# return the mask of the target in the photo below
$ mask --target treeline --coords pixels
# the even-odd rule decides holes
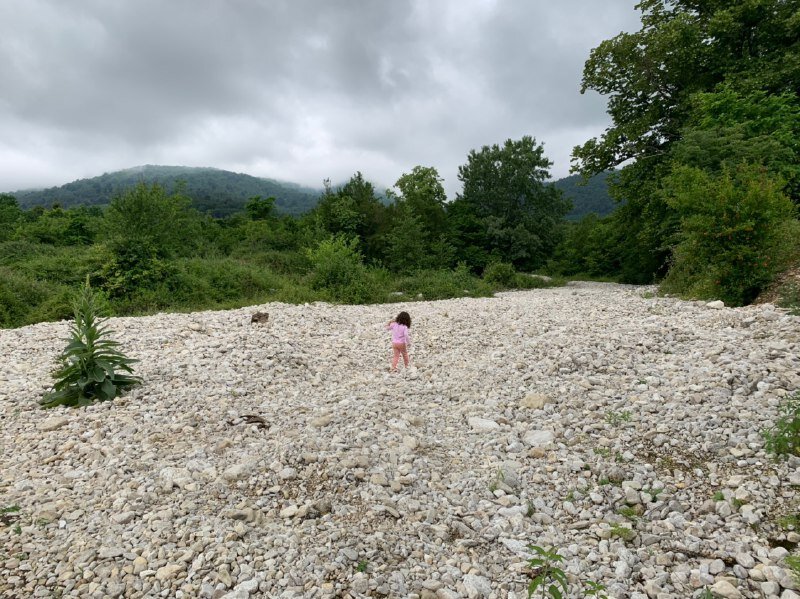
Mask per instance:
[[[558,261],[565,273],[582,272],[596,276],[615,276],[626,282],[645,283],[662,280],[662,291],[698,298],[718,298],[735,305],[751,302],[787,264],[798,259],[797,205],[800,200],[800,44],[797,2],[774,0],[697,2],[693,0],[646,0],[637,5],[642,12],[642,29],[634,33],[622,33],[594,48],[585,66],[581,88],[609,95],[608,110],[613,122],[605,134],[575,148],[573,155],[577,169],[586,177],[621,166],[610,179],[612,196],[626,201],[606,219],[589,217],[573,228]]]
[[[337,189],[327,184],[313,211],[299,217],[278,214],[273,197],[252,197],[240,213],[220,219],[200,212],[183,190],[168,191],[159,184],[140,183],[117,196],[107,208],[92,206],[22,209],[14,196],[0,195],[0,325],[11,326],[69,317],[75,291],[87,277],[94,288],[100,291],[114,314],[135,314],[164,310],[227,307],[272,301],[301,302],[319,300],[357,303],[490,294],[497,289],[545,286],[543,279],[521,274],[545,267],[562,236],[562,222],[570,206],[549,180],[549,162],[534,138],[526,137],[472,151],[458,173],[465,191],[448,203],[436,168],[419,166],[399,178],[387,204],[360,172]]]
[[[13,193],[21,207],[28,209],[37,206],[49,207],[56,204],[64,208],[79,206],[105,206],[127,189],[139,183],[158,184],[171,194],[179,190],[191,199],[193,208],[216,217],[230,216],[242,210],[250,197],[276,197],[275,207],[281,214],[299,215],[312,210],[319,197],[319,191],[291,184],[218,169],[176,166],[145,165],[86,179],[81,179],[61,186],[38,190],[26,190]]]

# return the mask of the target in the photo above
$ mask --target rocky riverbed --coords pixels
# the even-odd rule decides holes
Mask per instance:
[[[762,432],[776,420],[780,401],[800,388],[800,320],[768,305],[729,309],[653,296],[652,288],[576,283],[562,288],[500,294],[493,298],[369,306],[267,304],[239,310],[112,319],[110,323],[145,383],[120,399],[82,409],[38,410],[36,401],[51,383],[49,375],[68,331],[65,321],[0,332],[0,597],[307,597],[526,598],[528,543],[554,548],[563,556],[573,598],[581,596],[586,580],[605,584],[609,597],[633,598],[744,597],[799,597],[800,590],[783,560],[798,542],[800,459],[776,462],[765,453]],[[402,308],[412,313],[412,369],[389,374],[390,342],[383,325]],[[254,311],[270,312],[267,324],[250,324]]]

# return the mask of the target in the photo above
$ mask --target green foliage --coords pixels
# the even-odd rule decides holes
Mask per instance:
[[[562,192],[564,198],[570,202],[572,206],[570,211],[566,216],[567,221],[576,222],[591,214],[597,217],[604,217],[612,213],[619,206],[611,196],[608,187],[608,179],[612,172],[603,172],[587,179],[580,175],[571,175],[554,181],[554,186]]]
[[[606,414],[605,419],[608,423],[615,427],[620,425],[631,421],[632,417],[631,413],[628,411],[622,411],[620,412],[610,412]]]
[[[563,562],[563,557],[553,548],[547,550],[534,544],[527,547],[535,554],[529,561],[528,565],[535,573],[528,586],[528,597],[532,598],[539,589],[541,599],[545,599],[548,595],[553,599],[561,599],[569,594],[566,572],[557,565]]]
[[[419,231],[431,239],[436,239],[448,232],[447,217],[445,206],[447,198],[438,171],[432,167],[415,166],[410,173],[402,175],[395,184],[401,194],[397,201],[397,205],[406,207],[411,214],[418,219]]]
[[[172,273],[165,259],[161,258],[157,249],[151,244],[143,241],[139,243],[123,244],[115,244],[112,256],[102,269],[99,276],[102,287],[112,299],[129,297],[139,290],[152,288]]]
[[[493,293],[493,288],[482,280],[472,275],[467,267],[462,263],[453,270],[442,269],[432,270],[421,270],[391,279],[392,290],[405,293],[400,297],[415,298],[419,295],[421,299],[430,300],[436,300],[467,295],[472,297],[489,296]]]
[[[383,237],[388,225],[387,209],[378,199],[373,185],[358,171],[349,181],[335,191],[326,183],[326,190],[314,211],[314,216],[319,227],[326,233],[334,236],[339,235],[356,239],[358,243],[358,249],[367,260],[375,262],[381,259],[385,252],[385,241]]]
[[[791,315],[800,316],[800,284],[793,282],[787,282],[780,286],[778,290],[778,299],[776,303],[780,307],[788,310]]]
[[[16,230],[19,223],[22,219],[22,212],[15,197],[9,194],[2,193],[0,196],[0,242],[10,239]]]
[[[519,140],[506,140],[503,145],[483,146],[479,152],[471,150],[466,164],[459,167],[459,179],[464,185],[463,191],[453,204],[461,208],[454,223],[455,243],[464,252],[466,244],[477,242],[481,249],[518,268],[533,270],[543,265],[557,244],[561,230],[559,226],[569,209],[569,203],[562,198],[560,191],[548,183],[550,162],[544,155],[543,147],[532,137],[526,136]],[[485,260],[482,264],[470,263],[472,267],[485,265]]]
[[[495,287],[506,288],[512,288],[516,281],[517,274],[512,264],[504,262],[492,262],[484,269],[483,278],[486,282]]]
[[[335,236],[321,241],[314,249],[308,249],[306,253],[312,266],[309,276],[309,283],[312,289],[325,292],[331,300],[339,302],[363,303],[370,300],[374,293],[374,289],[358,248],[358,241],[354,238],[347,238],[343,236]]]
[[[784,562],[791,572],[796,582],[800,584],[800,555],[789,555],[784,558]]]
[[[249,199],[245,206],[245,211],[249,219],[254,221],[261,220],[266,220],[274,216],[274,206],[276,199],[273,197],[263,198],[259,196],[254,197]]]
[[[569,596],[570,590],[566,573],[559,565],[564,561],[562,557],[555,548],[547,549],[534,545],[528,545],[528,549],[535,555],[529,560],[528,565],[532,572],[530,582],[528,586],[528,597],[531,598],[535,595],[541,599],[548,597],[552,599],[561,599]],[[588,580],[583,582],[584,588],[583,597],[595,597],[599,599],[606,599],[605,586],[593,581]]]
[[[784,399],[779,406],[779,418],[772,427],[763,432],[765,443],[765,449],[776,457],[791,455],[800,456],[800,392],[796,392],[793,396]]]
[[[612,524],[610,530],[611,536],[618,538],[626,542],[632,541],[636,537],[636,533],[628,527],[622,525],[616,524]]]
[[[50,206],[56,203],[66,207],[84,204],[92,206],[109,204],[111,200],[138,184],[157,184],[171,194],[181,188],[192,200],[193,207],[202,212],[208,212],[217,217],[225,217],[242,211],[247,201],[254,197],[275,197],[275,210],[282,214],[299,215],[312,209],[318,200],[319,190],[233,172],[210,168],[148,165],[104,174],[94,178],[78,180],[61,186],[42,190],[16,192],[17,199],[24,208],[36,206]]]
[[[671,263],[670,254],[682,227],[673,206],[667,203],[661,189],[665,179],[685,167],[700,169],[713,178],[743,162],[760,164],[774,180],[784,180],[789,198],[798,201],[797,148],[800,76],[796,46],[797,13],[793,4],[782,0],[757,0],[752,2],[712,3],[701,7],[692,0],[646,0],[637,6],[642,12],[642,28],[636,32],[620,34],[594,49],[585,65],[582,86],[608,96],[608,110],[613,122],[602,137],[590,140],[573,150],[575,169],[587,177],[625,163],[612,187],[612,194],[628,203],[614,213],[612,221],[620,236],[620,276],[627,282],[649,282],[663,275]],[[674,280],[697,274],[683,271],[672,274]]]
[[[112,252],[117,253],[124,251],[131,245],[141,245],[147,247],[147,252],[153,251],[156,257],[168,257],[174,255],[191,255],[194,251],[199,236],[200,224],[199,216],[190,206],[190,200],[180,193],[168,194],[164,188],[157,184],[149,185],[141,183],[124,192],[113,200],[106,212],[104,226]]]
[[[141,382],[139,378],[132,375],[131,364],[137,361],[126,357],[117,349],[119,343],[108,338],[112,331],[102,326],[104,321],[99,317],[100,308],[98,298],[87,282],[76,299],[74,307],[74,319],[70,327],[71,336],[68,344],[60,356],[61,365],[54,373],[55,382],[52,391],[46,394],[39,402],[42,407],[49,408],[61,405],[74,406],[84,406],[96,401],[112,400],[121,392]]]
[[[750,302],[770,283],[792,255],[796,241],[797,223],[793,219],[795,211],[793,204],[780,190],[781,184],[766,174],[762,168],[742,165],[733,173],[725,169],[719,177],[712,176],[701,170],[690,167],[677,168],[667,182],[667,200],[681,217],[681,233],[675,251],[674,264],[663,285],[665,292],[704,298],[718,298],[731,305],[742,305]]]

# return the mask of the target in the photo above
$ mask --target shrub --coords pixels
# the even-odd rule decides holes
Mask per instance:
[[[490,296],[492,292],[492,287],[481,279],[470,274],[466,266],[462,263],[454,270],[420,270],[406,276],[395,279],[392,284],[397,291],[401,291],[413,298],[421,294],[424,300],[434,300],[461,297],[465,295],[476,296]]]
[[[349,303],[365,303],[375,296],[376,290],[366,268],[362,262],[362,257],[357,248],[359,241],[355,238],[346,238],[342,236],[335,236],[321,241],[315,248],[305,251],[312,265],[309,277],[310,288],[323,292],[333,301]]]
[[[74,306],[74,320],[70,328],[71,336],[68,344],[60,356],[61,365],[54,373],[55,382],[52,391],[46,394],[39,402],[42,407],[49,408],[61,405],[74,406],[85,406],[97,401],[113,400],[118,393],[140,383],[141,379],[132,375],[131,364],[137,361],[126,357],[117,350],[119,343],[108,338],[112,331],[102,327],[103,320],[99,318],[100,309],[98,299],[87,282],[82,288]]]
[[[673,264],[662,286],[664,291],[703,299],[718,298],[730,305],[742,305],[750,302],[769,284],[790,258],[794,250],[797,223],[793,204],[781,191],[781,183],[768,175],[760,167],[743,165],[734,171],[726,170],[718,178],[696,168],[677,167],[666,183],[667,201],[682,217],[679,241],[674,251]]]
[[[800,390],[792,396],[785,399],[779,407],[779,418],[775,424],[763,433],[765,440],[765,449],[777,457],[791,455],[800,456]]]
[[[143,242],[127,245],[115,244],[112,249],[112,257],[103,267],[99,276],[103,289],[113,298],[128,297],[143,289],[151,288],[164,279],[172,272],[166,261],[159,256],[155,246]]]
[[[69,287],[44,281],[38,281],[11,269],[0,266],[0,327],[15,327],[45,320],[39,311],[43,305],[53,302],[59,302],[64,293],[69,293]],[[59,314],[53,318],[59,319],[64,317],[63,310],[58,309]],[[46,310],[52,317],[51,310]]]
[[[484,280],[491,285],[503,288],[510,288],[514,286],[516,276],[516,272],[512,264],[505,262],[492,262],[484,268],[483,277]]]

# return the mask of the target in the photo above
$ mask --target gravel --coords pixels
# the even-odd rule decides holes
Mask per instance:
[[[706,588],[719,597],[796,597],[800,591],[784,560],[800,539],[788,516],[799,514],[800,459],[775,461],[765,453],[762,432],[777,420],[780,401],[800,387],[800,321],[768,304],[735,309],[653,296],[653,288],[577,282],[561,288],[505,293],[489,298],[365,306],[265,304],[237,310],[110,319],[111,327],[145,383],[117,400],[84,408],[41,411],[35,403],[50,385],[54,359],[65,345],[66,321],[0,331],[0,597],[298,597],[526,598],[532,544],[559,550],[575,598],[588,580],[604,584],[610,598],[699,598]],[[412,314],[412,369],[388,373],[391,347],[383,324],[402,309]],[[256,310],[270,313],[266,324],[250,323]]]

